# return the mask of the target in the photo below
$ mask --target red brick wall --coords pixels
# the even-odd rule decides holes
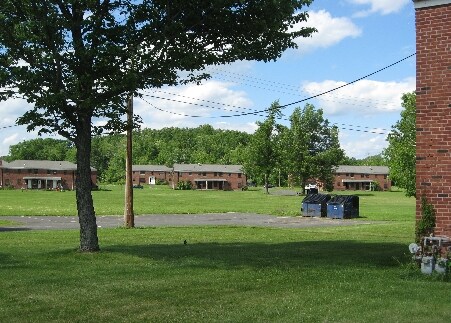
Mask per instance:
[[[17,189],[28,188],[26,183],[23,177],[40,177],[44,178],[55,177],[61,177],[61,184],[64,189],[75,189],[75,171],[69,170],[65,171],[61,170],[55,171],[51,170],[49,174],[46,169],[37,169],[36,171],[32,169],[30,173],[28,169],[20,169],[22,170],[4,168],[1,169],[2,183],[3,186],[12,186]],[[97,172],[91,172],[91,180],[93,184],[97,184]],[[44,189],[48,187],[41,186]]]
[[[169,183],[171,180],[171,174],[170,172],[160,171],[133,171],[132,176],[133,184],[138,184],[142,185],[146,184],[150,184],[150,179],[151,177],[155,177],[156,182],[158,180],[166,181]]]
[[[371,180],[376,181],[379,185],[380,190],[386,191],[391,189],[391,181],[389,180],[387,175],[381,174],[363,174],[363,178],[361,173],[355,173],[354,176],[348,176],[344,173],[336,173],[334,181],[334,190],[342,191],[346,190],[346,186],[344,182],[341,182],[345,179],[358,181],[361,180]],[[359,186],[359,190],[365,190],[365,185],[364,187],[360,182]],[[353,184],[349,183],[350,187]],[[356,186],[354,183],[354,190]]]
[[[223,185],[222,189],[236,190],[246,186],[247,179],[245,174],[239,173],[215,173],[217,174],[208,172],[199,174],[198,172],[192,172],[191,174],[188,172],[175,172],[174,176],[174,187],[176,187],[179,181],[191,181],[193,188],[197,188],[197,182],[195,182],[195,179],[212,179],[216,180],[223,179],[225,180],[227,184],[221,184]],[[210,184],[213,185],[212,189],[219,189],[219,183],[217,184]],[[201,183],[204,185],[204,182]]]
[[[451,3],[445,5],[416,9],[417,81],[417,145],[416,182],[417,188],[416,215],[417,221],[421,215],[421,197],[425,196],[434,207],[436,212],[436,225],[435,234],[451,236]]]

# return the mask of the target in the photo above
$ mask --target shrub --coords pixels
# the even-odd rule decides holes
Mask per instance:
[[[181,181],[177,183],[176,191],[177,190],[191,190],[192,188],[192,183],[189,181]]]
[[[421,210],[422,214],[420,220],[416,222],[415,234],[417,243],[420,241],[423,236],[428,236],[434,232],[435,224],[435,211],[432,205],[428,203],[426,197],[423,196],[421,200]]]

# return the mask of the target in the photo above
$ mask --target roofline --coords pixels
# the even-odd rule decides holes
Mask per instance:
[[[415,9],[419,9],[424,8],[436,6],[451,4],[451,0],[413,0]]]

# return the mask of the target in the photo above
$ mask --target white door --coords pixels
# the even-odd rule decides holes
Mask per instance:
[[[149,179],[149,184],[154,185],[156,184],[155,176],[150,176]]]

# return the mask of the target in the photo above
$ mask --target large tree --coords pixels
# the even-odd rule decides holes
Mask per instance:
[[[247,173],[253,179],[264,177],[263,180],[266,191],[268,194],[268,180],[276,165],[278,164],[279,154],[277,147],[278,138],[280,133],[280,125],[277,124],[276,120],[280,115],[280,106],[278,102],[273,102],[268,110],[268,115],[264,122],[257,122],[258,128],[252,136],[247,151],[247,161],[245,164],[245,169]]]
[[[327,190],[331,189],[335,168],[344,157],[344,153],[339,144],[337,128],[329,125],[328,120],[323,118],[323,111],[310,104],[306,104],[304,108],[295,108],[290,118],[290,127],[287,133],[284,137],[286,149],[283,152],[284,163],[287,173],[292,175],[294,180],[301,185],[301,189],[305,194],[305,185],[309,179],[319,179],[324,183]]]
[[[145,0],[141,1],[125,0],[49,0],[32,1],[3,0],[0,9],[0,74],[1,100],[18,94],[33,104],[33,108],[18,119],[19,124],[27,124],[29,130],[37,129],[40,133],[49,132],[57,133],[73,142],[77,150],[76,198],[80,227],[80,251],[99,251],[96,220],[91,192],[90,170],[91,136],[106,131],[123,131],[126,124],[120,119],[126,112],[126,101],[129,96],[138,94],[138,89],[175,85],[185,82],[197,82],[209,76],[204,73],[195,72],[211,64],[223,64],[239,60],[276,60],[285,49],[297,47],[293,38],[310,36],[314,28],[303,28],[295,31],[291,27],[309,17],[302,9],[305,5],[309,5],[313,0],[277,0],[267,1],[241,0]],[[106,124],[101,126],[94,122],[98,118],[107,119]]]
[[[38,139],[26,140],[14,145],[11,145],[9,149],[9,155],[7,156],[7,160],[56,160],[58,161],[67,160],[71,157],[70,153],[73,147],[72,142],[65,140],[60,140],[49,138],[36,138]]]
[[[406,196],[415,196],[416,192],[416,95],[413,93],[407,93],[402,96],[402,105],[404,109],[401,113],[401,119],[394,125],[387,139],[389,146],[385,149],[384,154],[387,159],[390,170],[390,177],[396,186],[405,189]]]

